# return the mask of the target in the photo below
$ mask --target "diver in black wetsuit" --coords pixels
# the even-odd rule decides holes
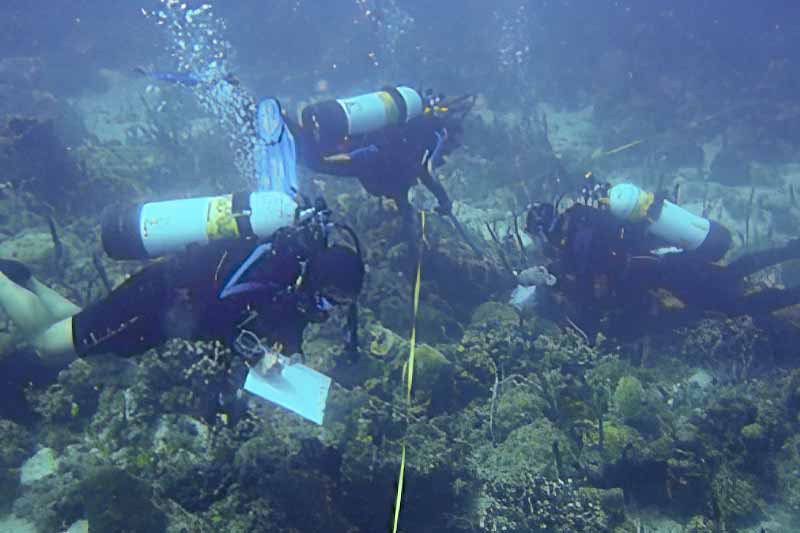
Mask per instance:
[[[213,87],[211,98],[228,123],[236,125],[237,132],[243,132],[246,146],[237,148],[237,161],[248,174],[252,173],[258,190],[277,190],[292,195],[301,192],[293,157],[287,166],[287,152],[296,153],[297,162],[316,172],[346,177],[356,177],[370,194],[393,200],[401,214],[403,230],[412,257],[416,257],[418,240],[414,212],[408,198],[409,190],[418,183],[425,185],[437,198],[436,212],[450,220],[464,241],[480,256],[482,252],[452,213],[452,203],[444,188],[435,175],[435,170],[445,162],[443,157],[461,145],[464,119],[476,102],[472,94],[447,100],[430,90],[422,92],[405,86],[387,87],[380,91],[345,99],[326,100],[303,107],[300,124],[291,118],[274,98],[263,98],[258,104],[246,94],[234,76],[215,77],[205,81],[195,73],[150,72],[138,67],[135,71],[161,81],[192,87],[203,86]],[[252,162],[255,168],[243,168]]]
[[[42,357],[54,359],[110,352],[122,356],[136,355],[175,337],[194,339],[216,339],[230,344],[244,328],[282,346],[283,352],[289,354],[301,351],[302,333],[307,323],[324,321],[336,305],[345,305],[355,299],[362,288],[364,268],[359,252],[342,245],[329,246],[305,237],[305,228],[290,227],[281,229],[264,244],[250,239],[222,241],[204,246],[195,246],[169,259],[151,264],[128,279],[104,298],[82,310],[36,280],[24,266],[14,261],[0,260],[0,304]]]
[[[425,185],[438,200],[437,213],[449,217],[463,236],[463,230],[452,214],[452,203],[444,188],[435,175],[435,169],[443,164],[445,156],[461,145],[463,133],[463,121],[474,105],[474,96],[461,96],[447,100],[430,90],[422,92],[405,87],[387,87],[381,91],[343,100],[328,100],[302,108],[300,124],[283,110],[277,100],[268,97],[256,105],[252,97],[226,98],[220,106],[248,135],[254,145],[257,183],[261,190],[282,190],[288,193],[296,192],[299,187],[293,166],[284,170],[288,178],[276,186],[268,177],[275,178],[271,162],[263,160],[269,149],[286,137],[291,137],[292,150],[297,149],[297,162],[316,172],[345,177],[356,177],[369,194],[393,199],[401,214],[404,229],[411,247],[417,246],[413,210],[408,199],[409,190],[418,183]],[[232,75],[203,82],[197,74],[189,72],[149,72],[140,67],[134,71],[160,81],[191,87],[206,84],[217,84],[222,88],[217,96],[240,94],[242,90],[237,79]],[[262,112],[265,104],[279,110],[290,134],[284,135],[282,126],[270,112]],[[468,240],[468,244],[475,249],[475,244]]]
[[[548,203],[538,203],[529,208],[526,221],[526,230],[532,237],[540,239],[544,244],[544,252],[549,261],[546,269],[558,280],[554,290],[545,291],[551,304],[557,303],[558,311],[577,323],[592,339],[600,329],[600,323],[606,311],[615,305],[611,297],[618,291],[629,256],[646,253],[642,231],[634,225],[618,221],[608,210],[581,203],[576,203],[561,213],[557,213],[557,207]]]
[[[788,288],[767,288],[748,293],[747,276],[769,267],[791,260],[800,260],[800,239],[793,239],[783,246],[763,251],[745,254],[726,266],[696,259],[691,251],[663,255],[654,260],[649,257],[633,258],[627,275],[633,287],[663,288],[667,290],[691,308],[720,312],[732,317],[743,315],[759,316],[800,302],[800,287]]]
[[[452,203],[444,188],[435,176],[435,169],[443,164],[443,158],[462,143],[463,120],[475,101],[470,97],[459,97],[447,104],[431,92],[426,91],[423,113],[407,121],[389,125],[371,132],[355,136],[345,135],[331,142],[317,131],[320,118],[315,114],[319,109],[313,105],[302,111],[302,125],[287,119],[287,123],[297,142],[298,161],[316,172],[334,175],[356,177],[369,194],[388,198],[394,201],[402,217],[404,227],[411,244],[415,245],[413,209],[408,200],[409,190],[418,183],[425,185],[438,200],[437,213],[452,217]],[[329,110],[323,108],[322,114]]]
[[[620,220],[601,204],[596,205],[576,204],[559,214],[552,204],[535,204],[528,212],[526,230],[533,235],[543,237],[548,244],[551,263],[548,268],[558,279],[557,289],[564,295],[577,323],[592,337],[600,328],[604,315],[614,314],[620,331],[630,328],[631,322],[638,324],[651,290],[664,289],[685,303],[684,319],[706,311],[716,311],[730,316],[749,315],[762,315],[800,302],[800,288],[781,289],[769,288],[747,293],[746,277],[760,270],[786,261],[800,259],[800,239],[796,239],[779,248],[746,254],[726,266],[715,263],[698,251],[672,251],[668,253],[655,253],[659,243],[647,234],[647,224]],[[724,254],[731,239],[726,232],[719,232],[722,245],[717,247]]]

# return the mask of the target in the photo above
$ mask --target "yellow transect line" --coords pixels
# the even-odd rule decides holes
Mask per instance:
[[[421,240],[418,255],[413,297],[409,358],[406,364],[406,379],[407,383],[406,392],[406,403],[407,415],[411,402],[411,395],[415,354],[417,313],[418,314],[421,277],[422,248],[425,238],[425,212],[420,210],[421,232]],[[397,533],[404,479],[405,462],[406,454],[405,435],[402,444],[401,464],[398,479],[392,532]]]

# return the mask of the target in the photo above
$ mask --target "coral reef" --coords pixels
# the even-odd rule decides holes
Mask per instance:
[[[165,514],[152,503],[149,496],[150,488],[143,482],[134,478],[123,470],[111,467],[101,467],[90,474],[80,485],[81,500],[88,520],[90,530],[107,531],[117,531],[121,533],[161,533],[166,531],[167,520]]]
[[[752,161],[759,145],[734,126],[719,128],[694,116],[693,104],[661,120],[666,132],[638,117],[663,106],[618,80],[627,72],[626,58],[612,53],[602,59],[608,83],[592,106],[576,94],[570,106],[533,102],[526,112],[502,110],[481,97],[466,126],[469,153],[455,153],[439,176],[455,201],[453,212],[482,247],[476,255],[446,218],[430,214],[421,243],[422,277],[411,405],[405,403],[414,263],[396,205],[367,196],[356,183],[308,178],[308,183],[359,235],[369,267],[365,292],[360,299],[360,359],[344,353],[341,336],[344,316],[306,328],[305,362],[335,379],[321,429],[238,391],[245,362],[223,344],[176,339],[129,360],[102,355],[75,361],[22,387],[31,416],[25,425],[0,418],[0,503],[43,532],[62,531],[78,520],[87,520],[91,531],[324,531],[347,533],[385,530],[393,505],[402,449],[406,454],[401,528],[406,531],[460,533],[484,531],[631,532],[643,530],[641,510],[655,507],[692,532],[728,531],[754,526],[777,504],[784,505],[800,528],[800,374],[796,369],[798,330],[776,317],[730,318],[707,315],[700,321],[619,338],[588,339],[576,328],[563,328],[539,314],[522,316],[505,302],[518,271],[542,260],[541,249],[519,229],[527,202],[551,198],[578,185],[588,168],[655,188],[680,189],[685,207],[723,222],[735,234],[732,256],[767,247],[793,233],[800,218],[794,198],[797,168]],[[41,113],[3,117],[0,126],[0,256],[25,261],[41,279],[80,304],[92,302],[139,267],[137,263],[113,263],[96,253],[97,215],[110,202],[227,190],[239,185],[218,129],[176,88],[152,88],[109,70],[102,75],[111,92],[70,104],[41,93]],[[770,270],[752,279],[756,286],[777,287],[799,277],[791,267]],[[0,61],[28,86],[37,75],[38,60]],[[659,89],[666,100],[678,98],[680,82],[665,76]],[[3,357],[32,355],[10,344]],[[2,333],[15,341],[17,332],[9,324]],[[617,101],[622,93],[634,100],[624,107]]]
[[[7,511],[17,494],[17,489],[20,479],[20,467],[24,458],[29,454],[33,445],[33,437],[26,429],[8,420],[0,420],[0,501],[2,510]]]

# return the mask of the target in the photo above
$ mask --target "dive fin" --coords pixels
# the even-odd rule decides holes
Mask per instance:
[[[277,99],[267,98],[258,103],[256,118],[256,128],[258,135],[256,142],[255,153],[256,173],[259,191],[278,191],[287,194],[293,198],[297,195],[299,189],[296,166],[296,151],[295,140],[285,123],[280,105]]]

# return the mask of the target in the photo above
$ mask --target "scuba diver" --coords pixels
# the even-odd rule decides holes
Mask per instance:
[[[264,167],[256,148],[265,145],[267,154],[279,135],[297,137],[299,162],[313,170],[359,178],[368,192],[395,200],[408,229],[413,227],[413,215],[407,196],[410,188],[420,180],[437,196],[439,211],[449,218],[461,236],[476,253],[481,253],[451,213],[451,201],[432,171],[442,163],[445,154],[460,144],[463,117],[473,108],[475,96],[464,96],[446,101],[439,95],[402,86],[388,87],[380,91],[349,98],[318,102],[303,109],[300,123],[285,118],[290,128],[260,127],[254,99],[231,73],[229,57],[232,46],[219,33],[223,25],[212,16],[206,5],[188,13],[184,12],[185,4],[179,4],[180,9],[168,9],[152,13],[167,30],[172,39],[179,66],[178,72],[163,72],[138,67],[133,71],[150,78],[190,88],[203,108],[220,118],[230,133],[237,166],[241,174],[257,184],[256,189],[261,191]],[[288,184],[297,183],[291,168],[287,170]],[[261,139],[262,130],[277,134]],[[274,126],[279,122],[270,117],[268,126]]]
[[[211,107],[244,132],[249,147],[235,147],[238,153],[247,152],[248,174],[253,174],[258,190],[281,190],[291,195],[299,191],[295,159],[287,157],[286,149],[297,153],[297,162],[313,171],[337,176],[357,178],[368,193],[393,200],[402,216],[404,232],[413,252],[417,244],[413,209],[408,198],[410,189],[420,182],[433,193],[438,203],[434,211],[450,219],[462,237],[477,254],[482,255],[452,213],[452,202],[434,173],[444,162],[444,158],[462,143],[463,121],[474,105],[475,97],[470,95],[447,99],[431,90],[419,91],[405,86],[387,87],[380,91],[343,99],[324,100],[304,107],[300,113],[301,121],[297,122],[284,111],[276,98],[265,98],[258,103],[242,89],[237,78],[230,75],[210,77],[207,81],[190,72],[174,73],[148,70],[138,67],[134,71],[159,81],[191,87],[203,86],[216,104]]]
[[[254,331],[289,354],[301,352],[302,334],[307,323],[325,321],[336,306],[353,305],[362,287],[365,271],[357,241],[355,247],[329,243],[329,229],[333,226],[323,205],[309,211],[314,213],[292,221],[291,199],[269,192],[251,194],[249,200],[241,195],[160,202],[107,212],[103,224],[103,244],[111,257],[125,259],[153,257],[180,248],[176,244],[188,244],[181,252],[143,268],[110,292],[106,297],[81,309],[37,280],[21,262],[0,260],[0,305],[43,359],[54,360],[109,352],[126,358],[162,344],[170,338],[213,339],[232,345],[242,330]],[[200,213],[202,228],[187,228],[187,209]],[[203,246],[191,236],[206,230],[205,211],[213,212]],[[265,194],[268,202],[257,204]],[[166,211],[175,213],[171,220]]]
[[[578,202],[562,212],[558,211],[559,201],[555,204],[541,203],[532,205],[527,214],[526,231],[532,238],[540,240],[547,262],[546,266],[539,266],[535,272],[528,269],[519,274],[518,279],[521,286],[546,289],[529,294],[539,312],[555,311],[557,315],[563,315],[578,325],[591,340],[599,330],[604,308],[610,307],[607,296],[614,292],[629,255],[643,253],[638,233],[613,217],[608,211]],[[533,307],[533,302],[527,302],[525,307]]]
[[[127,280],[105,297],[82,310],[32,277],[24,265],[10,261],[0,262],[0,304],[44,360],[105,353],[127,356],[139,354],[174,337],[223,341],[245,357],[246,376],[243,389],[321,424],[330,379],[283,354],[302,354],[302,336],[307,323],[325,321],[336,306],[348,306],[348,353],[352,361],[358,356],[357,298],[362,288],[366,268],[356,234],[349,226],[332,222],[323,200],[302,209],[298,202],[304,201],[297,188],[295,143],[285,124],[278,100],[264,99],[254,108],[248,124],[258,133],[253,150],[259,184],[256,191],[216,196],[156,202],[106,210],[102,226],[103,247],[114,259],[146,259],[179,252],[168,259],[151,264]],[[345,231],[354,242],[354,248],[329,243],[334,229]],[[217,81],[216,87],[231,86],[230,81]]]
[[[749,293],[745,277],[765,268],[790,260],[800,259],[800,240],[796,239],[779,248],[746,254],[727,265],[718,264],[728,251],[732,242],[730,232],[718,223],[693,214],[666,199],[666,194],[653,195],[627,183],[614,186],[589,182],[582,191],[580,201],[560,213],[558,207],[559,202],[535,204],[528,210],[526,232],[545,241],[551,261],[546,270],[557,280],[554,298],[569,307],[580,327],[593,339],[605,314],[617,319],[612,323],[609,333],[613,335],[631,330],[630,325],[643,310],[651,307],[650,291],[663,289],[680,300],[686,308],[672,314],[679,320],[692,319],[705,311],[716,311],[732,317],[743,315],[759,316],[800,302],[800,288],[783,289],[769,288]],[[670,323],[660,316],[661,326]]]
[[[287,119],[290,129],[297,140],[299,161],[314,171],[339,176],[356,177],[368,193],[393,200],[401,215],[405,233],[413,249],[417,242],[414,227],[414,211],[408,199],[409,190],[420,182],[431,191],[438,203],[434,211],[451,219],[463,236],[463,231],[452,213],[452,203],[434,171],[445,162],[443,157],[462,144],[463,120],[475,103],[474,96],[463,96],[448,100],[430,90],[422,92],[402,85],[346,99],[328,100],[309,105],[301,111],[301,125]]]

